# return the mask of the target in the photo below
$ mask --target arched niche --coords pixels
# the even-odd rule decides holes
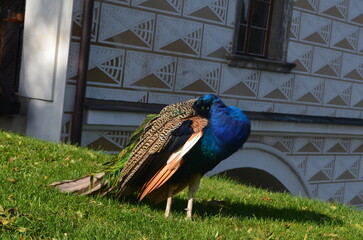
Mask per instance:
[[[254,168],[245,167],[241,168],[230,169],[220,173],[222,176],[227,176],[232,179],[236,180],[241,183],[275,192],[289,192],[289,191],[279,180],[269,173],[263,170],[255,168]]]
[[[298,196],[310,197],[309,189],[307,184],[304,180],[302,176],[298,171],[288,160],[286,156],[274,148],[263,144],[253,143],[247,143],[243,148],[222,162],[207,174],[209,176],[215,175],[232,169],[249,168],[258,169],[266,172],[270,174],[283,184],[286,189],[293,195]]]

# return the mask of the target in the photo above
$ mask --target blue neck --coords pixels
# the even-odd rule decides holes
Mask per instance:
[[[236,151],[243,146],[243,144],[247,139],[250,133],[250,123],[248,119],[241,110],[235,107],[230,107],[226,106],[223,102],[219,100],[212,104],[210,112],[210,117],[208,126],[204,130],[204,135],[202,141],[202,148],[211,153],[224,158],[228,156]]]

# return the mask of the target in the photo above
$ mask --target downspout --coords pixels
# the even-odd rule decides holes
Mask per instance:
[[[88,67],[90,46],[92,26],[93,14],[94,0],[84,0],[83,12],[82,27],[81,39],[79,56],[78,67],[78,76],[76,86],[75,99],[73,112],[72,116],[71,125],[70,141],[72,144],[76,144],[80,145],[81,141],[83,123],[83,119],[85,99],[87,78]]]

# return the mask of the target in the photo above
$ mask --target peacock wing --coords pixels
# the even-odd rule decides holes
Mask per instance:
[[[140,140],[142,134],[145,128],[145,127],[149,122],[158,117],[158,114],[151,114],[146,117],[141,125],[137,128],[129,139],[129,143],[123,148],[118,155],[114,157],[114,159],[109,162],[105,163],[102,170],[101,171],[106,173],[105,176],[104,180],[107,181],[109,186],[112,187],[116,186],[122,170],[126,165],[128,160],[130,157],[136,146]]]
[[[178,150],[170,155],[170,156],[163,167],[145,183],[139,194],[139,199],[141,200],[148,194],[162,186],[179,168],[183,163],[183,157],[198,141],[202,136],[203,132],[202,131],[196,132],[192,134],[182,147]]]
[[[121,196],[123,192],[133,185],[139,185],[134,182],[140,183],[140,176],[144,173],[146,168],[150,166],[152,162],[159,161],[160,163],[160,159],[165,159],[158,154],[165,149],[165,147],[169,142],[171,138],[171,134],[174,130],[178,129],[187,118],[195,115],[196,114],[192,106],[197,99],[193,99],[188,101],[169,105],[162,109],[159,115],[153,118],[145,124],[143,131],[140,133],[139,138],[128,158],[122,169],[121,174],[118,180],[119,187],[118,188],[118,194]]]

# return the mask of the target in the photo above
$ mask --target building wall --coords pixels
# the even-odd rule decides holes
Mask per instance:
[[[95,3],[90,55],[89,76],[87,97],[99,99],[168,104],[185,100],[208,93],[217,94],[228,104],[250,111],[284,113],[332,117],[363,118],[363,0],[294,0],[293,16],[289,36],[288,61],[298,64],[290,74],[229,67],[224,56],[231,51],[237,0],[100,0]],[[285,130],[286,122],[262,122],[252,122],[252,135],[248,142],[271,147],[284,156],[291,169],[299,173],[309,189],[309,196],[363,206],[363,138],[354,126],[341,126],[310,124],[306,125],[295,123]],[[141,121],[139,115],[125,113],[121,116],[111,112],[88,111],[85,123],[82,144],[96,149],[100,148],[113,152],[119,151],[136,125]],[[63,121],[63,140],[68,140],[74,93],[74,86],[77,76],[77,65],[82,14],[82,0],[76,0],[74,4],[73,27]],[[312,131],[297,131],[303,126]],[[265,167],[265,171],[273,171]]]
[[[23,48],[19,88],[19,95],[24,100],[22,106],[26,119],[25,133],[31,136],[50,141],[60,142],[60,133],[61,133],[66,80],[67,72],[69,48],[73,1],[44,0],[27,0],[24,27]],[[16,116],[14,121],[19,122],[18,116]]]

